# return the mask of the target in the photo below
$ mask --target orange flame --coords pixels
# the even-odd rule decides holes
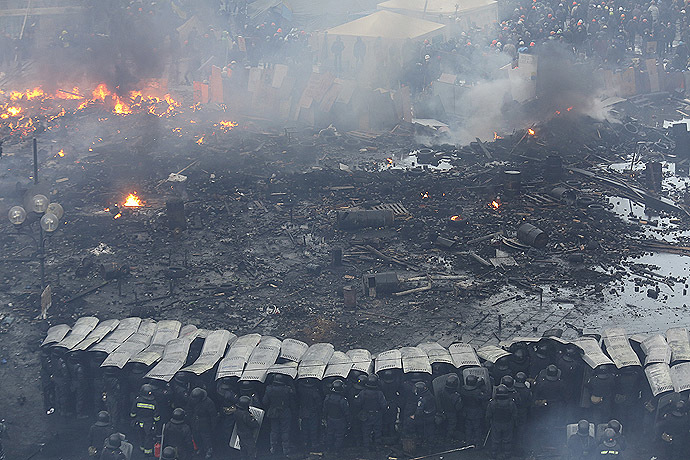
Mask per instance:
[[[140,207],[144,204],[143,203],[140,198],[136,195],[136,191],[128,195],[124,203],[123,202],[123,206],[128,207]]]
[[[196,144],[201,145],[204,143],[204,137],[206,136],[203,136],[199,138],[196,142]]]
[[[573,108],[573,106],[571,106],[567,108],[567,110],[568,112],[572,110]]]
[[[535,136],[536,133],[534,129],[530,128],[529,127],[527,131],[529,135],[534,136]]]
[[[220,129],[224,131],[225,132],[231,131],[234,127],[238,126],[238,123],[233,121],[220,121],[219,124]]]
[[[60,151],[55,155],[57,156],[62,157],[66,156],[65,155],[64,149],[60,149]]]
[[[500,203],[498,201],[494,200],[490,203],[490,206],[494,209],[499,209],[500,205]]]
[[[452,222],[453,221],[457,221],[460,220],[461,216],[457,215],[455,215],[450,218]]]
[[[422,192],[421,195],[422,199],[426,199],[430,196],[428,191],[426,192]]]

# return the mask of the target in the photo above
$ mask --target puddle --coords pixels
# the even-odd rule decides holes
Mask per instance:
[[[452,157],[447,152],[435,152],[430,149],[422,149],[416,150],[406,154],[395,155],[386,159],[380,166],[379,170],[393,169],[398,170],[425,169],[432,171],[448,171],[454,169],[451,163]]]

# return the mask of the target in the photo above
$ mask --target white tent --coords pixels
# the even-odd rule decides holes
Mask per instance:
[[[466,27],[472,24],[480,26],[487,25],[497,20],[498,2],[494,0],[388,0],[378,4],[378,10],[391,11],[424,19],[447,23],[459,21],[465,22]]]
[[[445,25],[388,11],[377,11],[377,12],[350,22],[337,26],[327,30],[329,36],[344,36],[378,38],[391,40],[422,39],[442,34]]]

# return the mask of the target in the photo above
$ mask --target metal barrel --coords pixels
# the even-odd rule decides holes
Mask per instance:
[[[572,204],[576,202],[577,198],[577,194],[574,190],[561,186],[553,188],[549,193],[550,196],[560,201],[565,203]]]
[[[517,195],[520,193],[521,185],[521,172],[514,170],[506,170],[503,175],[504,183],[504,192],[509,195]]]
[[[548,237],[546,233],[542,230],[531,224],[527,223],[523,223],[518,229],[517,234],[519,241],[525,244],[541,249],[545,247],[548,241]]]

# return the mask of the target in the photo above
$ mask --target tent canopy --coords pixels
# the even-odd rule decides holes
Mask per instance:
[[[457,13],[459,15],[497,4],[496,0],[398,0],[388,0],[378,4],[378,9],[419,14],[440,15],[453,15]]]
[[[415,39],[440,33],[444,30],[445,25],[388,11],[382,10],[361,18],[335,27],[327,30],[328,34],[332,36],[350,36],[371,37],[375,38],[380,37],[384,39]]]

